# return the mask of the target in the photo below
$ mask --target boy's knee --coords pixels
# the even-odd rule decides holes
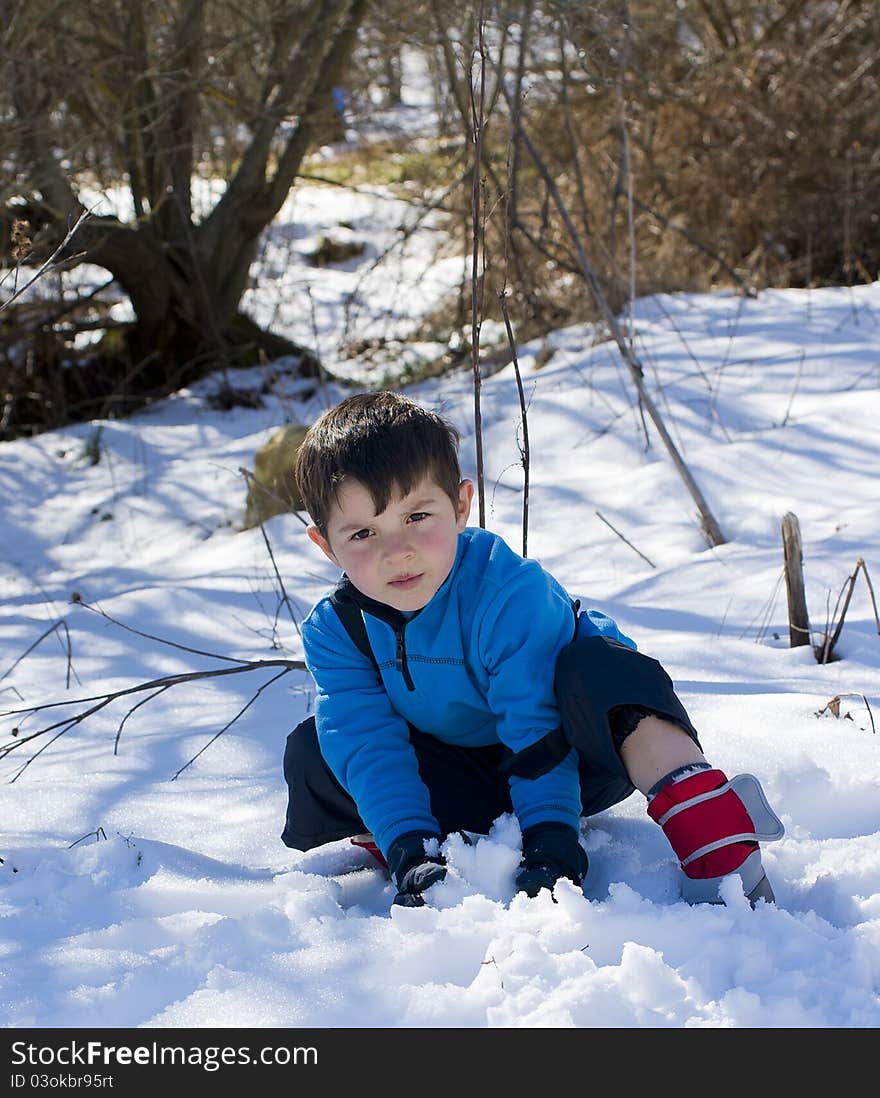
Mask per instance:
[[[602,636],[587,636],[575,639],[560,652],[556,667],[556,683],[558,692],[564,692],[568,687],[585,688],[600,697],[613,696],[618,704],[638,704],[644,692],[655,694],[672,690],[672,682],[659,661],[615,640]]]
[[[699,748],[698,737],[683,706],[675,693],[671,679],[658,661],[616,641],[600,636],[577,638],[561,652],[556,669],[556,696],[565,738],[580,753],[584,812],[590,814],[628,796],[635,788],[621,755],[620,747],[628,731],[633,731],[645,714],[661,716],[679,725]]]
[[[697,734],[675,690],[671,679],[659,661],[618,642],[601,636],[578,638],[561,652],[556,669],[556,692],[563,714],[577,712],[582,720],[586,718],[593,735],[603,739],[610,734],[615,752],[644,716],[655,715],[677,724],[698,744]]]

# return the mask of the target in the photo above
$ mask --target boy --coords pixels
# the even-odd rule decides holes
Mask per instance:
[[[498,535],[467,525],[474,487],[460,476],[456,427],[406,397],[383,391],[353,396],[322,414],[308,431],[296,458],[295,477],[313,523],[307,535],[344,574],[333,593],[316,604],[302,624],[305,659],[317,686],[316,712],[289,735],[283,764],[290,797],[282,841],[300,851],[348,837],[386,864],[398,891],[393,903],[419,907],[428,888],[447,873],[438,843],[451,831],[486,833],[498,815],[515,812],[522,834],[522,858],[515,887],[532,897],[564,878],[582,885],[588,860],[579,840],[579,820],[621,801],[637,789],[647,797],[647,812],[663,829],[684,871],[683,895],[692,902],[719,902],[721,879],[736,872],[751,903],[775,899],[762,865],[758,839],[779,838],[784,831],[753,776],[739,775],[731,781],[706,761],[696,733],[661,664],[641,654],[610,618],[593,609],[584,611],[537,561],[520,558]]]

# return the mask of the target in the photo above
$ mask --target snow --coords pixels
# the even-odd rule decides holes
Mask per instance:
[[[7,1027],[707,1028],[874,1027],[880,1022],[880,638],[867,580],[879,586],[878,519],[880,512],[880,283],[849,288],[773,291],[746,300],[726,291],[637,300],[632,326],[650,390],[727,540],[707,548],[692,501],[653,427],[646,434],[617,348],[581,325],[520,348],[531,449],[528,549],[585,603],[603,609],[668,669],[713,762],[728,773],[755,773],[786,826],[786,837],[763,850],[778,902],[751,910],[734,883],[721,906],[688,907],[677,896],[677,866],[639,795],[582,824],[591,869],[583,892],[566,883],[534,899],[513,894],[520,830],[507,815],[471,848],[454,836],[444,846],[451,870],[422,909],[390,908],[393,889],[362,851],[343,842],[300,854],[279,841],[287,798],[280,767],[286,735],[313,706],[310,678],[295,670],[268,686],[278,667],[180,683],[126,715],[147,693],[126,696],[57,736],[24,737],[82,708],[74,702],[174,674],[230,667],[229,660],[301,659],[297,623],[336,576],[293,514],[275,517],[261,530],[240,530],[254,450],[286,421],[309,422],[344,391],[335,385],[312,388],[280,372],[262,408],[218,412],[208,404],[214,378],[126,420],[87,424],[0,446],[0,704],[5,712],[64,702],[68,707],[2,717],[0,774],[0,1025]],[[250,308],[309,344],[301,298],[308,293],[328,369],[359,366],[342,355],[346,298],[396,231],[403,210],[385,198],[303,185],[268,238]],[[482,382],[486,525],[521,550],[523,489],[518,398],[512,365]],[[393,277],[377,269],[359,299],[364,328],[390,317],[397,334],[462,274],[462,256],[431,268],[438,227],[411,234]],[[820,665],[809,647],[789,648],[780,523],[787,511],[799,517],[813,641],[820,640],[846,579],[858,569],[834,662]],[[458,423],[466,475],[476,476],[472,380],[465,369],[406,390]],[[311,268],[304,256],[310,238],[345,220],[369,243],[367,254],[330,270]],[[259,387],[259,371],[232,375],[233,383]],[[84,453],[90,438],[101,446],[96,465]]]

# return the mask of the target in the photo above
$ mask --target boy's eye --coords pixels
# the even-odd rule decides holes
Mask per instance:
[[[357,541],[364,540],[370,536],[370,531],[368,528],[364,528],[359,530],[352,534],[350,540]]]
[[[409,516],[411,521],[419,522],[429,517],[429,512],[414,512]]]

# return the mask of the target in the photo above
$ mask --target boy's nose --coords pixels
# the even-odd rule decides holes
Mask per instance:
[[[410,538],[405,534],[401,534],[387,539],[385,545],[385,557],[389,560],[393,560],[410,557],[414,555],[413,545]]]

